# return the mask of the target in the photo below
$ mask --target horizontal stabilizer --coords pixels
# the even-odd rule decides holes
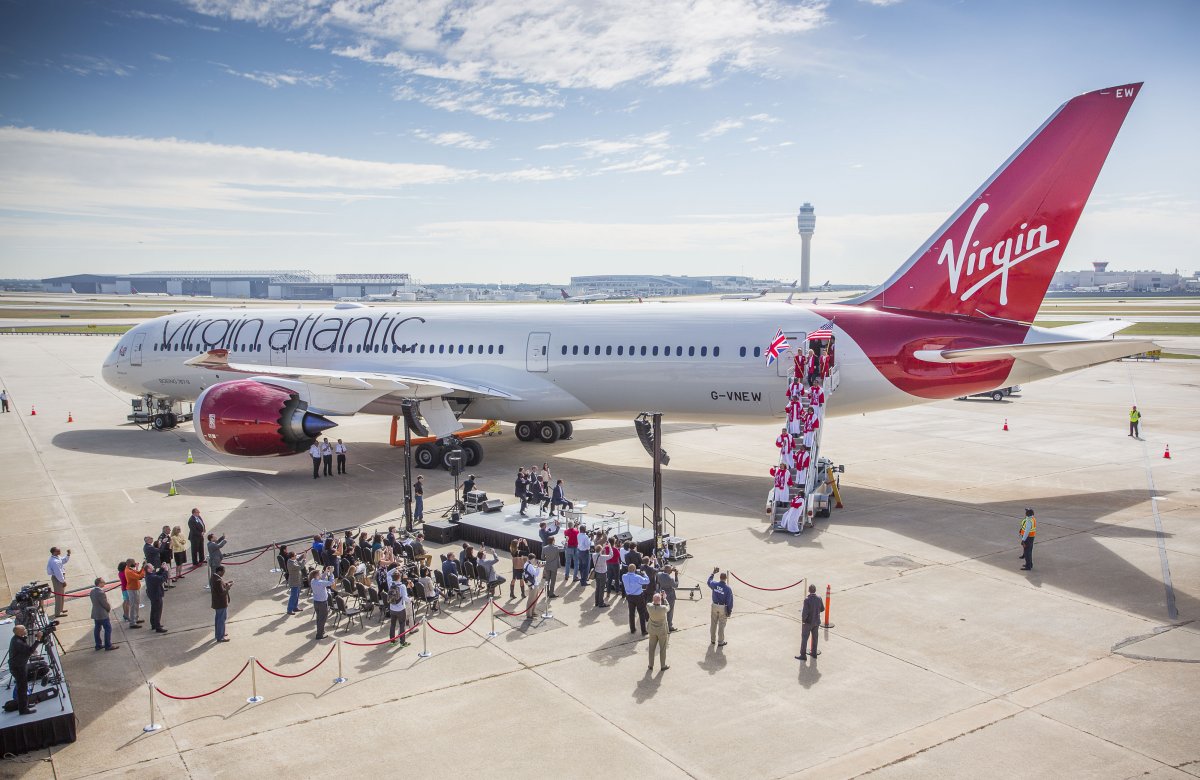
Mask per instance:
[[[1084,339],[1091,340],[1107,338],[1134,325],[1132,321],[1114,320],[1101,320],[1079,323],[1067,326],[1049,328],[1045,329],[1057,336],[1065,336],[1076,339]]]
[[[1010,359],[1029,363],[1059,372],[1085,367],[1160,348],[1154,342],[1147,340],[1126,340],[1094,339],[1022,344],[1014,344],[964,349],[942,350],[920,350],[913,353],[917,359],[933,363],[976,363]]]

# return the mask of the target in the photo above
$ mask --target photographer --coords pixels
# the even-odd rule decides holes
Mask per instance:
[[[20,715],[34,714],[36,709],[29,706],[28,697],[28,661],[43,637],[43,633],[39,631],[34,634],[32,642],[28,637],[26,627],[18,623],[14,627],[9,649],[9,670],[16,688],[16,699]]]
[[[169,570],[166,562],[161,562],[158,566],[147,571],[145,577],[147,596],[150,602],[150,626],[157,633],[167,633],[167,629],[162,626],[162,614],[165,595],[166,583],[169,578]]]
[[[317,628],[315,640],[323,639],[325,635],[324,631],[329,612],[329,605],[330,589],[334,582],[334,578],[331,566],[325,566],[319,576],[310,579],[310,586],[316,617]]]

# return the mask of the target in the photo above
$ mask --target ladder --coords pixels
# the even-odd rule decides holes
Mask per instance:
[[[836,363],[820,383],[825,395],[825,402],[817,412],[817,418],[820,422],[812,438],[812,446],[809,451],[809,467],[803,470],[790,470],[794,483],[789,488],[787,502],[777,501],[774,487],[772,487],[769,501],[772,530],[783,530],[783,518],[791,508],[791,500],[802,494],[804,499],[800,524],[800,529],[812,526],[814,515],[827,516],[837,487],[832,461],[821,456],[821,442],[823,437],[825,416],[824,411],[832,395],[840,384],[840,372]],[[807,392],[802,397],[802,406],[811,414],[813,406]],[[782,455],[778,467],[783,467]],[[810,387],[805,383],[805,391]],[[840,495],[837,502],[840,507]],[[784,430],[788,427],[785,421]]]

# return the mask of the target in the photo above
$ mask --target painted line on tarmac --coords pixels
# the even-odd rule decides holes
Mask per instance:
[[[120,490],[125,496],[131,505],[135,503],[134,501],[125,489]]]
[[[1146,440],[1141,438],[1142,453],[1155,530],[1156,539],[1159,555],[1162,578],[1165,590],[1168,617],[1172,620],[1178,620],[1178,614],[1165,543],[1165,536],[1158,504],[1160,500],[1153,478],[1151,463]],[[1130,380],[1130,388],[1133,399],[1133,405],[1137,406],[1137,398],[1134,386],[1132,373],[1127,364],[1127,370]]]

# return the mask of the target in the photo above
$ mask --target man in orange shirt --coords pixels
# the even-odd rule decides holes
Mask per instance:
[[[149,566],[141,569],[136,568],[135,560],[131,558],[126,561],[125,573],[126,589],[128,593],[129,615],[129,628],[142,628],[138,619],[140,607],[141,585]]]

